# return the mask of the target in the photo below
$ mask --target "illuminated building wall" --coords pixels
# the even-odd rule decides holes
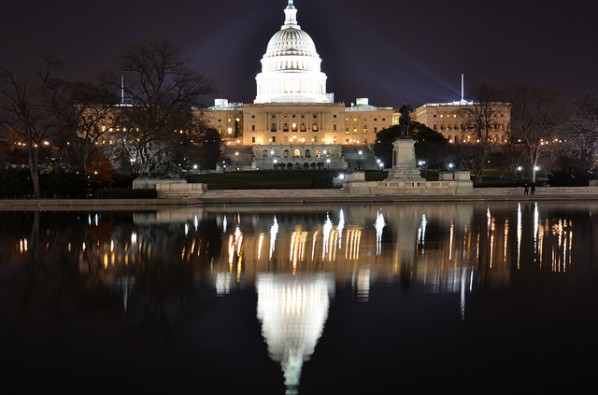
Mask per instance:
[[[414,121],[421,123],[440,133],[451,142],[456,143],[476,143],[477,139],[474,128],[473,120],[469,115],[468,109],[477,105],[473,102],[461,101],[448,103],[430,103],[417,107],[413,117]],[[509,141],[510,112],[508,103],[497,102],[491,104],[493,113],[492,126],[490,130],[490,140],[495,143],[505,143]]]

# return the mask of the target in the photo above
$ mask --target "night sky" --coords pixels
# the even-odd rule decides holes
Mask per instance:
[[[415,1],[380,0],[363,1],[319,0],[295,0],[299,25],[313,38],[322,61],[322,71],[328,75],[327,91],[335,93],[335,101],[349,104],[359,97],[368,97],[373,105],[399,107],[405,103],[415,106],[428,102],[444,102],[461,99],[461,74],[465,74],[465,94],[482,77],[493,79],[501,84],[522,83],[555,88],[563,92],[568,100],[575,100],[585,93],[598,92],[598,3],[591,0],[574,0],[567,2],[519,0],[437,0]],[[218,96],[236,102],[252,103],[256,94],[255,75],[262,70],[260,62],[270,38],[283,25],[286,0],[171,1],[143,0],[108,0],[91,2],[78,0],[5,0],[1,9],[0,38],[0,63],[36,69],[45,54],[52,54],[65,62],[62,78],[85,79],[93,77],[100,69],[113,67],[118,51],[124,43],[142,43],[152,39],[166,39],[174,43],[202,74],[215,82]]]

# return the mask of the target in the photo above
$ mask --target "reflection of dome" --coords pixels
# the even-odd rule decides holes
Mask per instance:
[[[330,275],[322,273],[310,275],[298,275],[265,273],[257,276],[256,287],[258,295],[257,315],[262,324],[262,333],[266,341],[271,358],[281,364],[284,374],[288,395],[297,393],[302,366],[304,361],[308,360],[313,353],[317,342],[322,333],[324,325],[328,315],[329,299],[334,287],[334,278]]]
[[[285,23],[280,30],[273,35],[268,44],[266,52],[261,61],[263,71],[256,76],[257,88],[257,96],[254,103],[287,103],[291,102],[312,103],[329,103],[333,101],[330,95],[326,95],[326,75],[320,71],[321,59],[318,54],[314,43],[310,36],[300,28],[296,19],[297,10],[294,6],[293,0],[289,0],[285,13]]]

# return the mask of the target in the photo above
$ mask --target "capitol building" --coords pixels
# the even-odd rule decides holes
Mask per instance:
[[[215,105],[207,109],[204,115],[208,127],[218,130],[227,146],[251,147],[254,160],[253,166],[262,169],[274,168],[278,166],[312,168],[325,165],[329,168],[346,168],[348,163],[344,160],[343,146],[362,146],[367,147],[375,142],[377,133],[393,124],[393,107],[373,107],[367,98],[359,98],[348,107],[343,103],[334,103],[334,94],[326,91],[326,74],[321,71],[321,60],[312,37],[298,25],[297,12],[293,0],[289,0],[284,12],[285,16],[284,24],[269,40],[266,51],[261,60],[262,70],[256,77],[257,94],[253,103],[231,103],[225,99],[215,99]]]

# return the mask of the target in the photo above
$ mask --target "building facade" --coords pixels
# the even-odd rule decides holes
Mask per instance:
[[[476,132],[476,114],[484,113],[488,115],[489,139],[491,142],[499,144],[508,142],[510,137],[510,111],[508,103],[501,102],[489,103],[485,103],[483,106],[472,101],[461,100],[459,101],[444,103],[428,103],[416,108],[414,112],[414,120],[423,124],[441,134],[452,143],[478,143],[478,138]]]

